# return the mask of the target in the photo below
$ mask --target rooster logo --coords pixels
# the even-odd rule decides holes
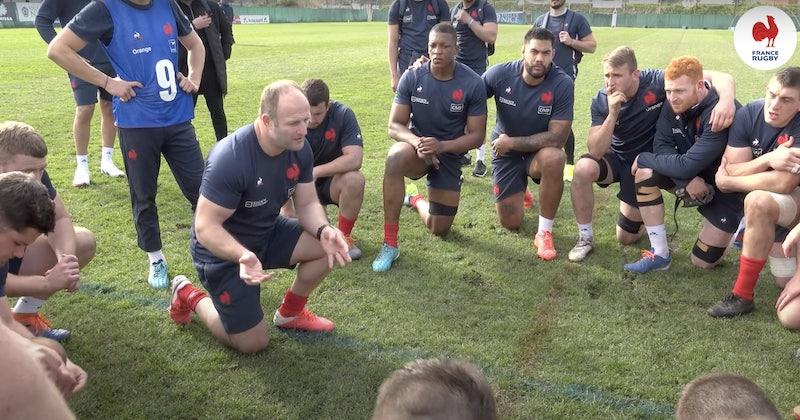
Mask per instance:
[[[552,91],[548,91],[541,94],[540,99],[543,104],[547,105],[551,104],[553,99],[553,95]]]
[[[325,131],[324,135],[324,139],[327,141],[332,142],[334,141],[336,137],[336,133],[334,129],[330,128]]]
[[[752,29],[752,35],[754,40],[758,42],[766,39],[767,43],[766,47],[775,47],[774,42],[779,32],[777,25],[773,16],[767,14],[767,21],[769,26],[764,25],[764,23],[760,22],[755,23]]]
[[[654,92],[650,90],[649,89],[643,97],[644,103],[648,106],[653,105],[656,101],[656,96]]]
[[[458,88],[459,89],[454,90],[451,95],[452,100],[456,102],[461,102],[464,98],[464,93],[462,89]]]
[[[300,171],[300,169],[297,163],[293,163],[291,167],[287,168],[286,173],[286,178],[292,181],[297,181],[299,177]]]

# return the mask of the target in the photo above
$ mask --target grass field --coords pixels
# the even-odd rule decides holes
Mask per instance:
[[[622,275],[622,263],[638,259],[639,247],[620,247],[612,234],[617,212],[616,187],[596,191],[595,252],[581,265],[565,260],[577,234],[567,186],[557,218],[555,236],[559,260],[546,264],[534,258],[530,242],[539,208],[528,213],[520,233],[504,231],[496,220],[489,181],[466,175],[461,204],[452,233],[442,240],[426,233],[413,213],[404,210],[401,221],[401,257],[389,274],[375,275],[369,266],[382,241],[381,178],[388,141],[385,129],[391,98],[385,54],[384,23],[235,26],[236,45],[229,66],[230,91],[225,103],[231,130],[255,120],[260,90],[273,79],[319,77],[330,84],[333,97],[353,107],[363,130],[367,187],[365,203],[355,231],[366,256],[360,261],[333,272],[312,297],[310,308],[338,323],[331,335],[296,334],[273,330],[271,348],[255,356],[242,356],[219,346],[199,322],[179,329],[167,317],[168,292],[151,290],[146,283],[147,258],[136,246],[126,182],[99,176],[99,133],[91,145],[92,187],[78,190],[70,186],[74,163],[71,135],[73,104],[65,74],[45,57],[45,46],[33,29],[0,30],[0,118],[28,122],[42,133],[50,146],[49,172],[77,223],[98,234],[98,257],[83,271],[81,291],[55,295],[44,311],[57,325],[73,330],[66,350],[91,375],[88,387],[69,402],[80,418],[224,418],[349,419],[369,417],[379,385],[390,372],[417,357],[446,356],[469,359],[483,367],[495,389],[502,418],[644,418],[669,416],[684,384],[702,373],[723,371],[747,375],[764,388],[783,414],[800,402],[800,361],[792,356],[800,340],[777,323],[773,305],[779,292],[766,272],[757,290],[755,314],[738,320],[714,320],[704,310],[728,292],[736,271],[737,251],[726,256],[724,265],[710,272],[693,268],[687,258],[700,225],[695,210],[680,210],[680,229],[672,243],[675,257],[670,271],[639,277]],[[664,67],[674,55],[697,54],[708,68],[730,72],[736,77],[738,98],[743,104],[761,96],[770,74],[748,69],[735,55],[730,31],[595,28],[598,53],[584,56],[576,88],[575,130],[579,154],[584,152],[590,101],[601,84],[600,57],[622,43],[635,48],[641,67]],[[159,202],[164,247],[172,275],[184,273],[197,280],[187,250],[190,210],[166,167],[162,168]],[[525,26],[501,26],[494,63],[517,59]],[[270,317],[294,274],[286,271],[261,291],[264,310]],[[215,142],[207,111],[200,100],[195,124],[205,155]]]

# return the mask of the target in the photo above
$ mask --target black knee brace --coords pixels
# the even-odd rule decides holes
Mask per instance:
[[[634,234],[638,234],[643,223],[642,221],[634,221],[629,219],[621,213],[619,213],[618,221],[617,225],[625,231]]]
[[[635,183],[636,194],[639,207],[653,206],[663,204],[663,198],[658,185],[658,180],[656,176],[653,176],[642,181]],[[652,198],[652,194],[657,194],[657,198]]]
[[[581,158],[587,158],[593,160],[598,163],[599,167],[599,172],[598,181],[604,181],[608,175],[608,166],[604,159],[595,159],[592,155],[587,153],[581,156]]]
[[[703,242],[698,238],[693,247],[692,251],[692,255],[705,262],[711,264],[718,262],[723,256],[726,248],[711,246]]]
[[[459,206],[450,206],[446,205],[433,201],[429,201],[429,214],[439,216],[455,216],[457,212]]]

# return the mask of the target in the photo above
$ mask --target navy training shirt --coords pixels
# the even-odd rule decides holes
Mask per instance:
[[[657,69],[646,69],[640,71],[639,88],[634,97],[627,102],[622,104],[612,138],[610,149],[615,153],[632,162],[640,152],[652,151],[652,143],[661,109],[666,100],[664,84],[664,71]],[[608,115],[608,104],[606,88],[604,86],[592,100],[591,111],[592,126],[602,125]]]
[[[771,127],[764,119],[764,98],[749,103],[738,110],[735,116],[734,122],[729,131],[728,140],[728,145],[736,148],[751,147],[753,159],[772,151],[791,137],[795,137],[795,142],[792,147],[800,147],[800,112],[795,115],[785,127],[779,128]]]
[[[35,19],[35,27],[42,38],[48,45],[57,34],[54,28],[55,20],[58,19],[63,27],[88,4],[91,0],[45,0],[41,5]],[[109,63],[108,57],[105,52],[101,47],[99,41],[88,43],[79,53],[82,57],[87,60],[93,65],[97,66]]]
[[[663,107],[658,122],[653,144],[653,152],[642,152],[638,158],[638,166],[652,169],[659,174],[672,178],[678,186],[684,186],[696,176],[702,177],[706,182],[714,184],[714,177],[727,144],[728,129],[715,133],[711,128],[711,112],[718,102],[719,97],[715,89],[707,85],[709,91],[705,98],[696,106],[677,116],[668,103]]]
[[[307,130],[306,138],[312,148],[314,159],[314,166],[329,163],[342,155],[342,148],[349,146],[356,146],[363,147],[362,137],[360,127],[352,110],[340,102],[332,101],[323,121],[317,128]]]
[[[497,111],[495,127],[492,132],[492,139],[496,139],[502,133],[512,137],[528,136],[548,131],[550,120],[573,121],[574,87],[572,79],[557,67],[552,65],[541,84],[534,86],[528,85],[522,77],[523,61],[519,60],[492,66],[483,76],[488,97],[494,96]]]
[[[259,145],[253,124],[239,129],[216,144],[209,153],[199,193],[210,201],[226,209],[235,209],[234,213],[223,223],[223,227],[239,242],[254,253],[258,253],[265,243],[265,238],[271,231],[282,207],[294,193],[298,183],[309,183],[313,181],[313,157],[311,148],[307,141],[300,151],[285,151],[277,156],[268,156]],[[197,241],[195,231],[193,226],[190,244],[193,259],[208,262],[220,260]]]
[[[559,38],[559,34],[562,30],[568,32],[571,38],[580,40],[592,33],[591,27],[585,17],[579,13],[568,10],[560,16],[549,16],[547,22],[546,28],[555,36],[554,44],[555,54],[552,62],[557,65],[574,80],[577,75],[577,65],[576,61],[578,52],[572,48],[561,43]],[[545,16],[550,14],[544,14],[536,18],[534,26],[539,27],[543,27]],[[567,18],[569,14],[570,19]]]
[[[446,0],[405,0],[406,8],[403,12],[399,10],[401,1],[395,0],[390,7],[388,18],[388,25],[399,25],[399,34],[398,49],[423,56],[428,54],[428,37],[431,28],[441,22],[449,22],[449,7]],[[438,16],[432,2],[438,2]]]
[[[455,20],[456,13],[463,8],[463,4],[460,0],[451,10],[451,14],[450,18],[453,22],[457,35],[457,44],[459,48],[456,60],[468,66],[475,71],[480,74],[486,69],[488,54],[486,43],[476,36],[470,27],[465,23]],[[487,23],[497,23],[497,17],[496,12],[493,6],[487,2],[483,2],[483,7],[478,7],[482,0],[475,0],[472,5],[464,10],[476,21],[482,24]]]
[[[68,27],[78,36],[87,42],[101,41],[115,70],[122,80],[141,82],[145,87],[134,89],[137,96],[124,103],[114,96],[113,105],[116,126],[123,128],[141,128],[164,127],[189,121],[195,116],[192,96],[181,89],[178,82],[178,37],[192,33],[191,24],[173,0],[153,0],[146,6],[137,5],[126,0],[99,0],[91,3],[73,18]]]
[[[468,116],[479,116],[487,114],[486,93],[483,80],[467,66],[460,63],[456,63],[453,79],[445,81],[436,80],[430,71],[430,61],[418,68],[409,70],[404,73],[399,82],[394,101],[394,103],[411,106],[411,129],[416,135],[433,137],[441,141],[453,140],[464,135]]]

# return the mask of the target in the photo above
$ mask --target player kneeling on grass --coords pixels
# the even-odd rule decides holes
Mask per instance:
[[[728,129],[715,132],[711,129],[711,112],[720,100],[717,91],[703,79],[703,67],[696,57],[683,56],[672,60],[664,72],[666,98],[670,105],[662,108],[653,142],[653,152],[644,152],[638,155],[632,166],[635,182],[638,205],[652,249],[642,251],[642,259],[625,265],[623,270],[636,273],[668,269],[672,259],[668,245],[664,220],[664,209],[662,189],[676,193],[686,203],[696,206],[704,218],[703,227],[693,248],[691,259],[694,265],[703,268],[711,268],[720,262],[743,214],[742,196],[737,193],[722,193],[714,188],[714,177],[727,143]]]
[[[351,235],[363,202],[365,183],[365,178],[360,170],[363,158],[363,145],[360,127],[352,110],[342,103],[330,100],[329,89],[322,79],[308,79],[301,86],[310,104],[311,114],[306,139],[310,144],[314,158],[313,176],[318,197],[322,205],[334,204],[339,206],[338,229],[344,234],[349,246],[349,255],[355,261],[363,255]],[[294,208],[290,199],[280,213],[288,217],[295,217]]]
[[[194,286],[182,275],[173,279],[169,315],[175,323],[185,324],[191,321],[191,313],[195,311],[217,340],[243,353],[253,353],[268,346],[268,330],[260,304],[260,284],[271,279],[274,273],[265,273],[263,269],[297,267],[297,275],[274,316],[274,324],[279,327],[313,331],[332,331],[334,323],[316,315],[305,307],[308,297],[330,271],[335,260],[342,266],[351,260],[344,235],[329,224],[318,200],[313,182],[313,154],[305,137],[311,109],[301,88],[293,81],[277,81],[267,86],[262,93],[260,116],[253,124],[241,128],[215,145],[207,159],[189,248],[200,279],[210,296]],[[298,219],[288,219],[278,213],[289,198],[293,198]]]
[[[511,230],[519,229],[524,215],[523,197],[527,186],[528,177],[541,184],[539,195],[540,212],[538,228],[534,241],[538,257],[544,260],[556,259],[556,251],[553,243],[552,228],[563,190],[563,173],[566,157],[563,147],[570,132],[573,116],[574,86],[571,77],[552,64],[554,35],[545,28],[533,28],[527,32],[524,38],[521,60],[493,66],[483,75],[488,97],[495,96],[497,119],[492,135],[493,188],[498,216],[502,225]]]
[[[800,280],[792,280],[792,288],[786,283],[797,276],[795,252],[784,254],[780,247],[785,237],[790,244],[797,241],[786,238],[787,231],[800,221],[800,187],[800,101],[800,67],[789,67],[776,73],[767,86],[765,99],[751,102],[739,110],[729,134],[728,146],[716,176],[716,185],[721,191],[747,193],[744,202],[746,224],[738,273],[731,293],[708,310],[709,315],[716,317],[729,317],[749,313],[755,309],[753,301],[755,288],[760,273],[769,258],[771,271],[779,287],[785,288],[778,301],[778,317],[786,328],[800,329],[800,302],[791,291],[800,285]]]
[[[10,296],[19,297],[14,308],[14,316],[17,321],[29,328],[33,334],[59,341],[67,339],[71,334],[68,330],[51,328],[50,324],[40,311],[46,299],[60,290],[77,291],[80,281],[80,269],[89,263],[95,255],[96,243],[94,235],[87,229],[74,227],[69,213],[53,186],[46,171],[48,149],[44,140],[33,128],[26,124],[8,121],[0,124],[0,173],[19,171],[28,174],[45,185],[55,205],[55,228],[53,232],[40,236],[27,247],[23,256],[10,259],[6,292]]]
[[[406,71],[400,80],[389,117],[389,136],[397,142],[391,146],[386,160],[383,182],[384,216],[384,243],[372,266],[375,272],[387,272],[399,255],[398,238],[400,212],[403,205],[404,177],[418,179],[427,174],[430,203],[421,197],[412,183],[404,202],[416,210],[427,227],[433,234],[441,236],[448,233],[458,209],[461,184],[461,158],[468,151],[480,145],[484,139],[487,113],[485,86],[479,75],[466,66],[455,61],[457,50],[455,29],[448,23],[439,23],[430,31],[428,48],[430,60],[420,66]]]

